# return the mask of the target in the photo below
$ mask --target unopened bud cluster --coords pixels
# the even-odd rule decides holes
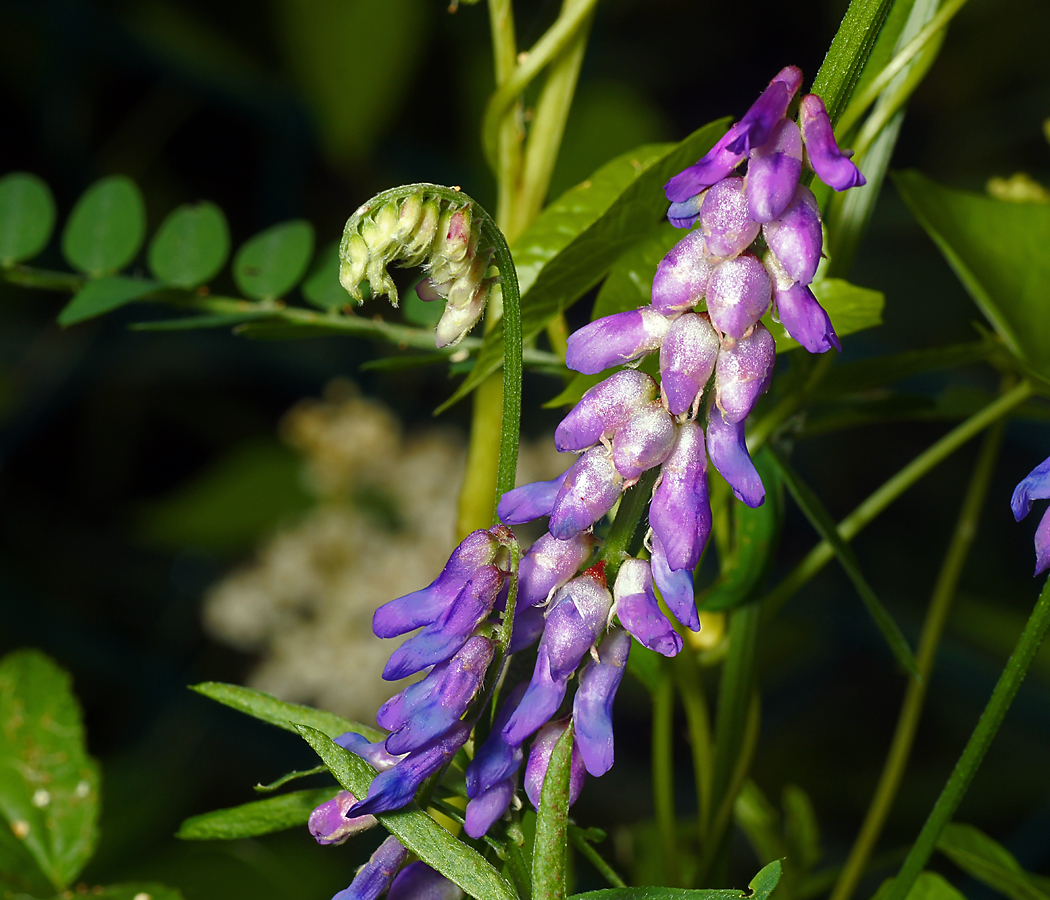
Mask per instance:
[[[358,209],[348,220],[340,246],[340,283],[355,301],[363,303],[362,285],[367,282],[373,294],[386,294],[395,308],[399,302],[398,290],[387,269],[394,262],[406,267],[422,267],[428,276],[416,286],[419,297],[425,301],[445,300],[446,307],[436,329],[436,346],[440,348],[456,345],[471,329],[481,316],[498,279],[488,276],[493,250],[483,245],[481,230],[473,219],[470,202],[466,201],[458,204],[430,194],[422,189],[401,199],[367,204]]]

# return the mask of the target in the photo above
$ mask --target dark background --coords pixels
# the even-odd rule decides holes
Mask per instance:
[[[251,799],[250,784],[311,763],[301,742],[192,696],[187,683],[243,679],[252,660],[205,638],[198,618],[202,590],[252,551],[149,545],[140,535],[141,518],[252,439],[273,439],[280,414],[339,374],[351,376],[413,423],[422,423],[454,386],[442,376],[357,372],[385,349],[349,338],[258,344],[221,332],[166,334],[129,333],[127,311],[62,331],[53,320],[67,298],[0,284],[0,651],[38,645],[71,671],[85,711],[91,749],[104,763],[103,840],[87,882],[150,877],[182,887],[188,899],[325,896],[345,885],[371,839],[325,850],[300,832],[223,845],[181,845],[170,836],[185,815]],[[448,14],[437,0],[142,0],[0,0],[0,172],[29,169],[52,185],[62,220],[83,189],[102,174],[127,173],[145,192],[151,231],[176,204],[208,198],[224,208],[236,245],[274,222],[301,216],[316,224],[319,247],[336,238],[347,215],[372,192],[418,180],[456,184],[487,205],[495,195],[476,140],[481,110],[492,80],[484,5]],[[551,194],[573,185],[605,160],[642,142],[679,139],[707,120],[743,111],[777,69],[794,62],[812,80],[844,9],[844,2],[756,3],[731,8],[674,0],[602,0]],[[891,733],[904,681],[845,578],[829,567],[762,633],[763,731],[754,777],[772,799],[789,780],[810,792],[822,824],[828,862],[841,861],[859,824]],[[894,161],[946,183],[980,190],[988,177],[1022,170],[1050,184],[1050,152],[1041,125],[1050,114],[1050,13],[1042,0],[972,0],[955,21],[940,57],[911,104]],[[1034,519],[1015,526],[1006,505],[1012,485],[1050,451],[1050,430],[1039,424],[1012,425],[942,650],[911,767],[882,843],[890,850],[912,840],[970,731],[1038,590],[1029,577]],[[850,278],[886,293],[885,326],[846,339],[845,359],[970,339],[979,313],[888,185]],[[1031,870],[1050,872],[1050,658],[1042,656],[959,814],[1004,842]],[[967,480],[975,448],[969,446],[925,479],[855,543],[868,577],[913,641]],[[795,462],[839,518],[944,430],[943,424],[892,422],[798,443]],[[628,685],[619,701],[619,764],[605,779],[590,782],[574,815],[607,828],[651,818],[646,755],[647,705],[640,686]],[[992,389],[998,376],[988,368],[973,368],[914,380],[909,393],[933,397],[952,387]],[[537,375],[527,386],[525,431],[537,435],[552,427],[556,414],[534,411],[559,385]],[[519,45],[529,47],[558,11],[547,1],[517,4]],[[804,519],[791,508],[781,548],[781,573],[816,540]],[[688,815],[692,796],[684,738],[680,743],[680,812]],[[63,267],[55,240],[38,264]],[[739,884],[756,866],[741,845]],[[462,403],[447,419],[465,426],[469,407]]]

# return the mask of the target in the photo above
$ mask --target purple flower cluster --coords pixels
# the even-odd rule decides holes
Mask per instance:
[[[386,839],[372,855],[368,862],[360,868],[350,886],[336,894],[331,900],[374,900],[387,890],[387,900],[460,900],[465,896],[461,889],[442,875],[421,861],[412,862],[401,868],[407,856],[407,849],[393,836]]]
[[[1017,522],[1027,516],[1035,499],[1050,499],[1050,457],[1037,466],[1016,486],[1011,499],[1011,508]],[[1050,567],[1050,509],[1047,509],[1037,527],[1035,536],[1036,566],[1034,574],[1038,575]]]

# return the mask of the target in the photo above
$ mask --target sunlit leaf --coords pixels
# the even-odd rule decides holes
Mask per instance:
[[[162,223],[150,245],[148,254],[150,269],[159,280],[174,287],[193,289],[213,278],[222,268],[229,254],[230,244],[229,232],[224,213],[214,204],[204,202],[180,206],[169,214]]]
[[[69,676],[44,654],[30,649],[9,654],[0,663],[0,787],[0,816],[4,821],[1,825],[21,841],[56,890],[62,890],[74,881],[92,855],[97,839],[99,780],[98,765],[87,755],[80,710],[73,694]]]
[[[57,320],[60,325],[67,326],[105,314],[144,297],[157,290],[160,286],[156,282],[140,279],[115,276],[98,278],[88,282],[61,311]]]
[[[253,237],[239,248],[233,261],[233,274],[235,282],[244,295],[256,300],[270,300],[280,298],[294,287],[304,275],[313,252],[314,236],[312,224],[304,220],[292,220],[274,226]]]
[[[53,230],[56,216],[55,204],[50,189],[44,181],[31,173],[21,172],[12,172],[0,178],[0,265],[7,266],[32,258],[42,251],[47,244]]]
[[[67,261],[76,269],[93,277],[115,273],[133,260],[142,244],[145,235],[146,219],[145,205],[140,191],[132,180],[124,176],[109,176],[96,182],[82,195],[73,208],[62,235],[62,250]]]
[[[182,823],[176,837],[187,840],[229,840],[256,836],[301,826],[306,824],[313,809],[335,796],[338,788],[297,791],[191,817]]]

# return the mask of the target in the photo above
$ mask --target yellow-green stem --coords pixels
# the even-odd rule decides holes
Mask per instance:
[[[674,802],[673,743],[674,678],[668,661],[661,661],[659,681],[653,700],[652,735],[652,774],[654,798],[654,812],[661,845],[664,872],[666,883],[671,886],[679,886],[678,856]]]

